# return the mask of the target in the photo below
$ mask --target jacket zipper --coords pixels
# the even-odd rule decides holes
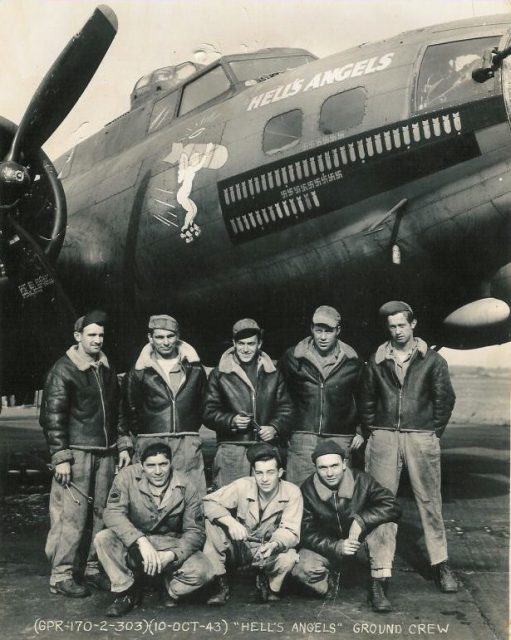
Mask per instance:
[[[323,412],[324,390],[324,380],[321,380],[320,385],[320,417],[318,435],[321,434],[323,419]]]
[[[335,509],[338,525],[340,534],[342,537],[342,529],[339,517],[338,508],[337,495],[334,491],[334,499]]]
[[[98,385],[100,396],[103,414],[103,429],[105,436],[105,445],[108,449],[108,436],[106,428],[106,411],[103,394],[103,390],[99,376],[99,371],[97,371],[95,367],[92,367],[94,376]]]

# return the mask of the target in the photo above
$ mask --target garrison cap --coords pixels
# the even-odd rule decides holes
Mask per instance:
[[[279,467],[283,466],[282,465],[281,457],[278,449],[265,442],[261,442],[247,447],[246,456],[251,466],[254,466],[257,461],[265,457],[270,456],[276,458]]]
[[[89,312],[83,316],[79,317],[75,322],[74,327],[74,332],[81,332],[86,327],[91,324],[97,324],[104,327],[107,322],[107,315],[105,311],[99,310],[94,310]]]
[[[412,308],[405,302],[401,301],[389,301],[380,307],[378,314],[385,320],[388,316],[407,311],[413,314]]]
[[[327,440],[321,439],[316,446],[311,456],[313,463],[315,463],[317,458],[321,456],[332,454],[340,455],[344,460],[346,456],[345,450],[333,440]]]
[[[316,309],[313,316],[312,321],[313,324],[322,324],[334,328],[338,327],[340,325],[341,317],[338,311],[334,308],[326,305],[322,305]]]
[[[239,320],[233,325],[232,332],[234,339],[241,339],[246,338],[255,334],[261,335],[262,331],[258,324],[255,320],[248,318],[243,319]]]
[[[152,330],[155,329],[161,329],[177,333],[179,332],[179,325],[177,321],[172,317],[168,315],[154,315],[149,318],[148,329]]]

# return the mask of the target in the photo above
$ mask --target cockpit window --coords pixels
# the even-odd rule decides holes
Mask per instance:
[[[230,66],[238,81],[247,83],[251,81],[260,82],[285,71],[290,70],[314,60],[313,56],[302,55],[297,56],[292,56],[269,58],[262,58],[246,59],[239,61],[234,61],[230,62]]]
[[[498,45],[501,36],[492,36],[429,46],[424,56],[419,73],[416,97],[417,110],[427,110],[449,105],[475,100],[487,97],[493,93],[493,82],[478,83],[473,80],[471,75],[473,70],[482,66],[482,60],[484,52]]]
[[[151,81],[151,74],[147,74],[149,75],[144,76],[138,80],[135,86],[135,90],[139,90],[149,85]]]
[[[286,149],[298,143],[302,135],[302,113],[300,109],[296,109],[271,118],[266,124],[263,135],[263,151],[268,154],[272,154],[284,149]]]
[[[215,67],[186,86],[183,91],[183,95],[179,111],[180,116],[185,114],[219,96],[229,90],[231,86],[230,82],[221,66]]]
[[[320,119],[320,129],[323,134],[330,134],[347,130],[360,124],[364,117],[366,109],[367,95],[364,87],[358,87],[333,95],[326,99],[321,108]]]
[[[162,128],[167,125],[173,120],[177,102],[180,92],[177,90],[161,99],[155,103],[151,115],[148,126],[148,133],[152,133],[157,130]]]

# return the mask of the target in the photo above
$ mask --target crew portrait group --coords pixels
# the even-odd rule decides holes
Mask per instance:
[[[45,551],[51,565],[50,592],[73,598],[89,597],[93,588],[113,592],[106,616],[122,616],[141,603],[145,590],[160,587],[166,607],[176,607],[181,598],[203,587],[208,606],[223,606],[230,597],[229,577],[236,567],[252,568],[259,602],[279,601],[283,588],[322,599],[342,595],[343,576],[364,566],[352,560],[365,546],[370,568],[368,599],[374,612],[390,612],[389,590],[400,510],[396,497],[402,469],[406,466],[421,521],[428,556],[439,590],[449,594],[459,587],[449,566],[445,528],[442,515],[440,439],[453,411],[455,398],[446,361],[415,334],[417,320],[407,302],[390,301],[378,310],[389,337],[364,364],[353,348],[340,340],[341,316],[334,307],[322,305],[312,314],[310,335],[288,349],[277,363],[263,349],[263,330],[253,318],[242,318],[232,327],[232,344],[208,376],[195,348],[182,339],[178,321],[167,314],[149,317],[147,340],[131,370],[119,377],[102,349],[108,322],[105,312],[94,310],[75,321],[74,344],[53,366],[46,376],[40,418],[50,452],[53,475],[49,507],[51,524]],[[200,431],[202,424],[217,434],[211,489],[207,489]]]

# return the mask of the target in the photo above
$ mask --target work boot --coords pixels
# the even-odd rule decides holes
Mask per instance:
[[[260,571],[256,577],[256,588],[258,596],[258,600],[263,603],[280,601],[280,593],[272,590],[269,584],[268,577],[264,572]]]
[[[87,586],[77,584],[73,578],[69,578],[58,582],[53,585],[50,585],[50,593],[55,594],[61,594],[68,597],[73,598],[83,598],[91,595],[91,593]]]
[[[97,590],[110,592],[111,585],[109,580],[107,576],[101,573],[97,573],[95,574],[85,575],[83,581],[88,587],[91,587]]]
[[[108,608],[104,614],[108,617],[119,617],[126,614],[133,609],[136,603],[135,591],[133,586],[126,590],[117,594],[112,604]]]
[[[440,590],[444,593],[454,593],[458,591],[458,584],[451,570],[448,565],[447,561],[438,564],[433,567],[435,571],[435,581]]]
[[[369,600],[372,606],[373,611],[381,613],[388,612],[392,610],[391,602],[386,598],[385,592],[388,587],[388,584],[385,578],[373,578],[371,581]]]
[[[207,604],[211,606],[222,606],[226,604],[230,597],[229,586],[225,575],[221,575],[216,577],[214,581],[213,587],[214,589],[212,594],[207,601]]]
[[[338,591],[340,584],[340,571],[330,570],[329,573],[327,582],[328,586],[325,596],[326,599],[334,599],[338,595]]]

